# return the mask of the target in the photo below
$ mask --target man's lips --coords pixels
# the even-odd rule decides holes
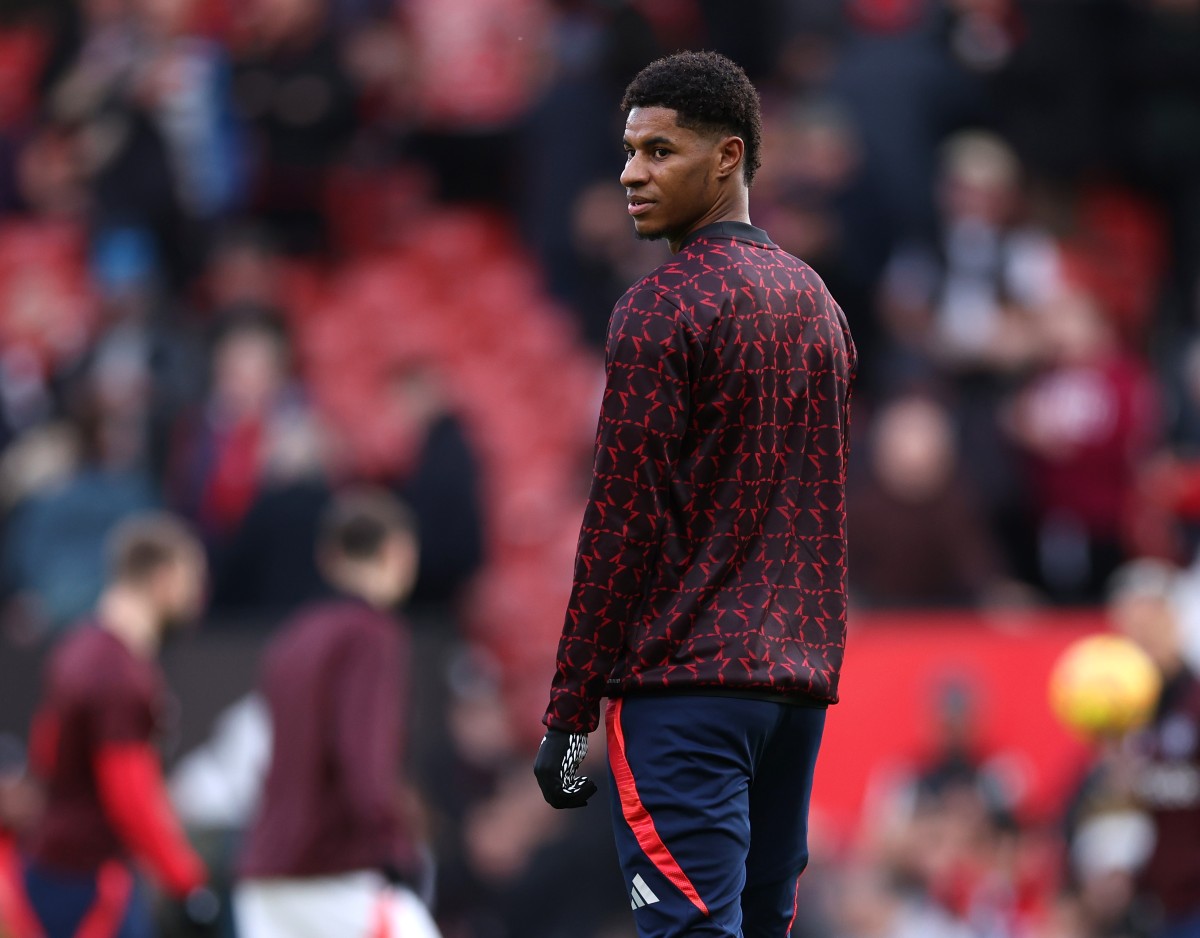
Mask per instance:
[[[654,204],[654,202],[637,197],[633,197],[629,199],[627,209],[629,215],[634,216],[640,215],[649,210]]]

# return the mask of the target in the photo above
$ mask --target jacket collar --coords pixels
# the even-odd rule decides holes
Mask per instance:
[[[686,236],[680,246],[680,251],[697,240],[704,239],[724,238],[749,241],[771,248],[777,247],[764,230],[747,223],[727,220],[713,223],[696,230]]]

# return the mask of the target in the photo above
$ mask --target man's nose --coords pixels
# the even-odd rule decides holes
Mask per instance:
[[[627,188],[633,188],[647,182],[646,165],[644,158],[635,152],[626,162],[620,177],[621,184]]]

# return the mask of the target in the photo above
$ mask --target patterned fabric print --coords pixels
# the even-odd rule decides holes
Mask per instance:
[[[614,309],[608,336],[607,381],[599,423],[593,483],[580,537],[574,579],[545,723],[563,730],[589,732],[597,726],[599,698],[633,690],[706,686],[801,694],[835,703],[844,647],[846,606],[845,494],[850,388],[857,358],[845,316],[812,268],[773,245],[765,233],[746,224],[724,222],[692,235],[675,257],[632,287]]]
[[[588,752],[588,737],[581,733],[572,733],[569,738],[568,747],[562,762],[561,773],[561,785],[564,792],[568,794],[573,794],[581,790],[587,782],[587,776],[578,776],[578,770]]]

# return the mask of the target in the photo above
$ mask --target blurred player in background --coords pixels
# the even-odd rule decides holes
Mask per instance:
[[[115,531],[109,549],[110,577],[91,622],[75,628],[52,653],[45,673],[43,697],[31,731],[30,767],[44,788],[45,807],[25,843],[24,883],[30,909],[46,938],[140,938],[154,934],[148,907],[129,861],[141,861],[164,891],[183,902],[192,920],[213,921],[217,912],[215,896],[204,887],[206,873],[201,861],[186,840],[169,805],[153,741],[164,725],[165,684],[154,658],[167,631],[195,619],[202,609],[206,576],[205,558],[199,543],[181,522],[168,515],[153,514],[133,517]]]
[[[1200,682],[1185,662],[1183,636],[1174,602],[1178,581],[1177,571],[1169,565],[1152,559],[1129,562],[1113,575],[1109,612],[1115,627],[1143,648],[1161,671],[1164,686],[1151,724],[1132,735],[1129,777],[1135,803],[1149,814],[1154,827],[1153,847],[1138,880],[1138,893],[1149,906],[1148,916],[1159,923],[1154,938],[1200,938]]]
[[[535,774],[548,803],[561,809],[584,805],[596,786],[578,773],[604,695],[617,846],[639,935],[783,938],[795,916],[798,878],[808,861],[806,815],[827,704],[836,702],[846,615],[845,490],[849,395],[857,358],[845,316],[816,273],[749,223],[749,188],[760,160],[761,117],[758,94],[739,66],[715,53],[683,53],[653,62],[631,82],[624,97],[626,165],[621,177],[638,237],[667,240],[675,257],[629,289],[613,311],[607,342],[607,383],[600,416],[594,476]]]
[[[338,495],[322,520],[317,547],[320,570],[339,596],[303,610],[282,628],[265,653],[261,686],[272,722],[272,755],[258,816],[251,827],[240,863],[241,881],[234,894],[239,938],[436,938],[437,930],[419,899],[404,883],[414,881],[420,871],[414,833],[406,817],[399,778],[407,668],[407,633],[393,612],[413,588],[419,559],[416,536],[408,511],[388,493],[363,489]]]

